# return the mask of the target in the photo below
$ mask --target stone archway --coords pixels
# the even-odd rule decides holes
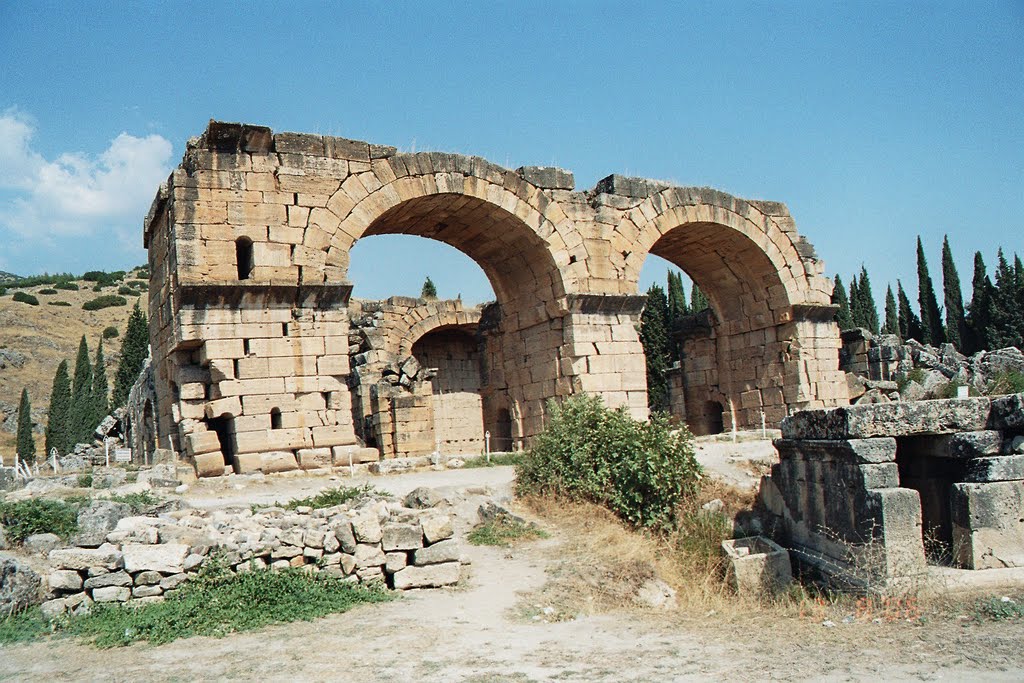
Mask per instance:
[[[742,200],[713,190],[669,187],[649,180],[609,176],[589,190],[576,192],[571,172],[539,166],[508,170],[475,157],[435,153],[402,154],[393,148],[330,136],[276,133],[265,127],[213,122],[187,149],[184,160],[157,197],[146,221],[145,243],[151,257],[150,317],[160,443],[194,458],[199,468],[224,462],[223,448],[210,420],[225,420],[235,469],[282,467],[303,453],[317,463],[358,441],[351,389],[360,370],[351,363],[348,266],[350,248],[363,236],[400,233],[440,240],[469,255],[487,274],[499,300],[480,315],[485,425],[521,444],[544,428],[546,401],[583,391],[601,395],[610,406],[624,406],[638,419],[647,416],[643,353],[635,327],[645,299],[636,292],[639,271],[648,253],[658,253],[688,270],[712,299],[719,315],[708,343],[717,376],[708,380],[707,398],[729,404],[729,427],[758,425],[762,409],[774,420],[789,410],[844,404],[846,387],[837,369],[839,340],[829,305],[831,287],[809,245],[799,237],[783,204]]]

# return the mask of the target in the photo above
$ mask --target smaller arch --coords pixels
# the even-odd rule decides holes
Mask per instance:
[[[250,278],[254,269],[253,246],[252,239],[246,236],[243,236],[236,239],[235,244],[237,275],[239,280],[246,280]]]

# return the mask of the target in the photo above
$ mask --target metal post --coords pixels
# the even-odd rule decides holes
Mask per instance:
[[[762,409],[760,412],[762,431],[762,438],[765,439],[767,438],[766,427],[766,421],[765,414]]]
[[[490,463],[490,434],[489,430],[485,432],[485,456],[487,463]]]
[[[109,438],[104,438],[105,456],[105,467],[109,467]]]

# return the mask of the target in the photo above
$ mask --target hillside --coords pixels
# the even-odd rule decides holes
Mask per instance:
[[[54,375],[61,360],[67,360],[72,374],[80,338],[85,335],[89,346],[90,360],[94,359],[97,345],[105,328],[113,325],[120,333],[118,337],[104,340],[104,351],[108,380],[112,388],[119,358],[121,339],[132,307],[138,299],[145,310],[145,291],[141,297],[124,295],[129,304],[89,312],[82,309],[82,303],[104,294],[117,294],[117,286],[106,287],[100,292],[93,291],[94,282],[78,281],[79,291],[57,290],[57,294],[40,294],[51,285],[43,285],[8,291],[0,300],[0,454],[8,455],[13,448],[16,410],[22,388],[27,386],[33,410],[33,416],[40,430],[46,421],[45,416]],[[18,290],[34,296],[40,301],[38,307],[15,301],[12,296]],[[48,305],[55,301],[66,301],[70,306]],[[137,273],[132,272],[125,279],[137,279]],[[37,446],[41,448],[41,441],[37,437]]]
[[[0,271],[0,284],[13,281],[20,279],[20,276],[4,271]]]

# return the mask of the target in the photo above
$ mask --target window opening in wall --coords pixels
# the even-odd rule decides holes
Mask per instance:
[[[236,259],[238,278],[240,280],[245,280],[251,277],[254,264],[253,261],[253,244],[251,239],[243,236],[237,239],[235,243],[236,249]]]
[[[271,421],[271,429],[282,429],[282,414],[280,408],[273,408],[270,413]]]
[[[285,337],[289,336],[289,323],[285,322],[286,323],[282,323],[282,333]]]
[[[248,356],[251,354],[250,345],[250,339],[243,339],[243,349],[244,355]]]
[[[724,410],[722,404],[716,401],[708,401],[705,405],[705,420],[706,430],[705,434],[719,434],[724,432]]]

